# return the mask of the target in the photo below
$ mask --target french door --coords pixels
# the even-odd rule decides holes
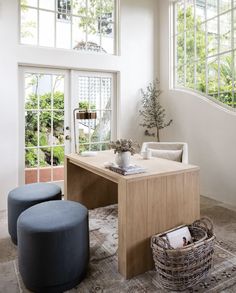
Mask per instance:
[[[54,182],[63,188],[64,172],[64,155],[73,151],[81,152],[87,150],[94,150],[98,151],[107,149],[109,141],[116,138],[117,112],[117,104],[114,93],[115,85],[115,80],[113,74],[107,73],[67,70],[48,69],[42,68],[24,67],[20,67],[20,86],[21,98],[20,125],[20,148],[22,151],[20,155],[20,183]],[[96,112],[96,119],[74,119],[73,110],[78,107],[81,110],[84,106]]]
[[[21,132],[23,136],[22,144],[24,152],[22,162],[23,170],[21,178],[24,183],[47,182],[55,182],[62,186],[64,178],[64,154],[70,152],[70,142],[69,137],[70,125],[69,114],[68,75],[68,71],[34,68],[21,68],[20,71],[21,80],[20,84],[23,98],[22,104],[23,112],[21,117],[25,121],[21,128]]]
[[[108,149],[108,143],[118,135],[116,134],[117,108],[115,94],[115,81],[113,73],[88,72],[86,71],[72,71],[72,101],[71,103],[72,109],[78,108],[78,112],[84,110],[91,111],[96,113],[96,118],[92,119],[76,119],[74,125],[73,134],[75,147],[77,153],[84,151],[99,151]]]

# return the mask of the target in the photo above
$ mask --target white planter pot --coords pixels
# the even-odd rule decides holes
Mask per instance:
[[[116,160],[115,160],[117,165],[122,168],[125,168],[129,166],[130,164],[131,153],[128,150],[127,152],[123,152],[119,153],[116,154]]]

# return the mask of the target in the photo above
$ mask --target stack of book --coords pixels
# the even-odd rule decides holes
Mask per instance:
[[[106,167],[112,171],[116,172],[123,175],[130,175],[135,174],[142,173],[146,171],[143,167],[136,165],[129,165],[128,167],[124,168],[119,167],[118,165],[112,164]]]

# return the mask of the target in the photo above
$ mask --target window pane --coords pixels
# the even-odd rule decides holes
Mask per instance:
[[[184,86],[184,67],[185,66],[181,65],[177,67],[176,74],[177,72],[176,84],[179,86]]]
[[[100,142],[101,124],[100,126],[101,112],[99,111],[97,111],[97,117],[96,122],[91,125],[90,136],[90,141],[93,142]]]
[[[197,59],[204,60],[206,57],[206,52],[205,48],[206,44],[205,35],[205,24],[198,24],[196,28],[196,51]]]
[[[21,6],[25,7],[26,6],[37,7],[37,0],[21,0]]]
[[[25,44],[36,45],[37,43],[37,11],[36,9],[24,8],[25,9],[21,9],[21,43]]]
[[[234,33],[233,31],[233,36],[232,36],[234,40],[234,44],[233,45],[235,50],[236,48],[236,9],[235,9],[232,11],[233,15],[233,27]]]
[[[89,18],[93,18],[94,20],[98,20],[101,15],[101,2],[103,1],[97,1],[91,0],[87,0],[87,17]],[[105,2],[107,1],[105,0],[105,1],[103,0]]]
[[[111,88],[112,90],[111,82],[112,82],[111,78],[102,78],[101,81],[101,108],[104,109],[111,109],[111,94],[112,96]]]
[[[186,68],[186,87],[191,88],[189,89],[194,89],[194,64],[192,61],[191,63],[187,63]]]
[[[91,151],[100,151],[101,149],[101,144],[91,144]]]
[[[218,51],[218,37],[217,26],[218,18],[214,18],[214,19],[208,21],[207,24],[207,33],[208,55],[209,56],[216,54]]]
[[[77,17],[73,17],[73,21],[72,36],[72,48],[78,50],[86,50],[86,24],[84,19],[81,19]]]
[[[219,3],[219,7],[220,13],[221,13],[227,10],[231,9],[231,0],[220,0]]]
[[[184,64],[184,34],[179,34],[177,37],[177,62],[178,66],[180,66]]]
[[[232,71],[232,57],[231,52],[230,54],[226,54],[221,56],[220,59],[220,101],[230,106],[232,103],[232,78],[233,80]]]
[[[71,30],[70,17],[64,14],[61,20],[57,20],[56,27],[57,34],[56,35],[56,45],[59,49],[60,48],[70,49],[71,45]]]
[[[48,148],[40,148],[39,151],[39,158],[40,162],[39,163],[40,167],[51,166],[51,156],[52,150],[49,146]]]
[[[189,62],[193,62],[194,58],[195,58],[194,43],[194,31],[187,31],[186,34],[186,61]]]
[[[38,86],[38,92],[40,109],[51,109],[51,103],[52,99],[51,98],[52,80],[51,75],[47,75],[46,74],[42,75],[39,75]]]
[[[86,0],[73,0],[73,15],[77,15],[85,17],[87,14],[86,4]]]
[[[206,70],[205,66],[205,62],[199,62],[197,63],[196,64],[196,89],[201,92],[204,93],[206,92],[206,81],[205,70]]]
[[[189,30],[194,30],[194,1],[192,0],[190,0],[186,2],[186,28],[187,32]]]
[[[89,79],[88,77],[80,76],[78,79],[79,91],[78,95],[79,102],[87,102],[88,104],[89,98]]]
[[[40,130],[39,139],[39,144],[40,146],[44,146],[51,145],[52,141],[51,128],[51,120],[52,116],[50,111],[43,111],[40,113],[39,120],[39,132]]]
[[[212,57],[214,58],[209,58],[208,63],[208,94],[213,97],[218,97],[218,58],[216,57]]]
[[[55,33],[54,28],[55,14],[50,12],[43,11],[39,11],[39,44],[42,46],[54,47],[54,37]]]
[[[112,23],[101,22],[100,26],[101,26],[102,41],[102,46],[101,51],[109,54],[113,54],[114,52],[114,24]]]
[[[55,146],[57,147],[53,147],[53,166],[62,166],[64,163],[64,147],[62,146]]]
[[[60,75],[53,75],[53,95],[53,108],[55,109],[59,109],[63,110],[64,108],[64,77]]]
[[[218,0],[207,0],[207,19],[209,19],[216,16],[217,15],[218,7],[217,8],[218,4]]]
[[[202,1],[196,1],[196,18],[197,22],[201,22],[200,23],[204,21],[205,21],[206,17],[205,12],[205,0],[200,0]]]
[[[100,120],[99,122],[101,131],[100,132],[100,141],[110,141],[111,139],[111,111],[102,111],[101,114]]]
[[[71,0],[57,0],[57,7],[58,15],[58,19],[65,19],[65,15],[70,15],[71,13]]]
[[[55,0],[39,0],[39,8],[50,10],[55,10]]]
[[[26,112],[25,113],[25,146],[28,147],[37,146],[38,144],[38,132],[37,134],[38,128],[38,116],[37,111],[28,111]]]
[[[115,14],[114,16],[115,10],[115,4],[114,0],[107,0],[105,1],[101,1],[101,20],[104,21],[111,22],[115,20]]]
[[[38,90],[37,92],[38,87],[37,85],[39,76],[34,74],[26,74],[25,79],[25,109],[37,109],[38,107]]]
[[[227,13],[220,16],[220,50],[221,52],[225,51],[230,50],[231,46],[231,13]]]
[[[101,90],[100,78],[98,77],[90,77],[89,80],[89,96],[90,108],[93,109],[99,109],[101,108],[100,101],[100,97],[101,93],[100,88]]]
[[[37,150],[36,148],[34,149],[26,149],[25,152],[25,167],[28,168],[32,168],[37,167],[38,163],[37,156]]]
[[[184,30],[184,2],[182,1],[176,3],[176,9],[177,25],[177,33],[182,33]]]
[[[85,145],[81,144],[79,146],[79,151],[80,153],[85,151],[89,151],[90,149],[90,145],[86,144]]]
[[[62,111],[54,111],[53,114],[53,144],[56,145],[60,145],[64,143],[64,112]]]
[[[87,40],[87,50],[90,51],[100,52],[100,39],[99,24],[97,20],[93,19],[89,19],[87,22],[87,35],[88,33]]]

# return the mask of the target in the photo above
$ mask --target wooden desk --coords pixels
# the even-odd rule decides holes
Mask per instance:
[[[111,171],[104,168],[104,162],[114,161],[114,154],[110,151],[99,152],[96,157],[82,157],[75,154],[67,155],[65,161],[65,199],[77,201],[83,204],[90,209],[111,204],[116,203],[118,198],[118,270],[125,278],[129,278],[153,268],[153,263],[150,245],[150,237],[155,234],[169,229],[184,223],[188,224],[200,217],[199,181],[199,168],[195,166],[182,164],[181,163],[155,158],[148,160],[143,160],[138,154],[132,158],[132,162],[147,169],[146,173],[124,176]]]

